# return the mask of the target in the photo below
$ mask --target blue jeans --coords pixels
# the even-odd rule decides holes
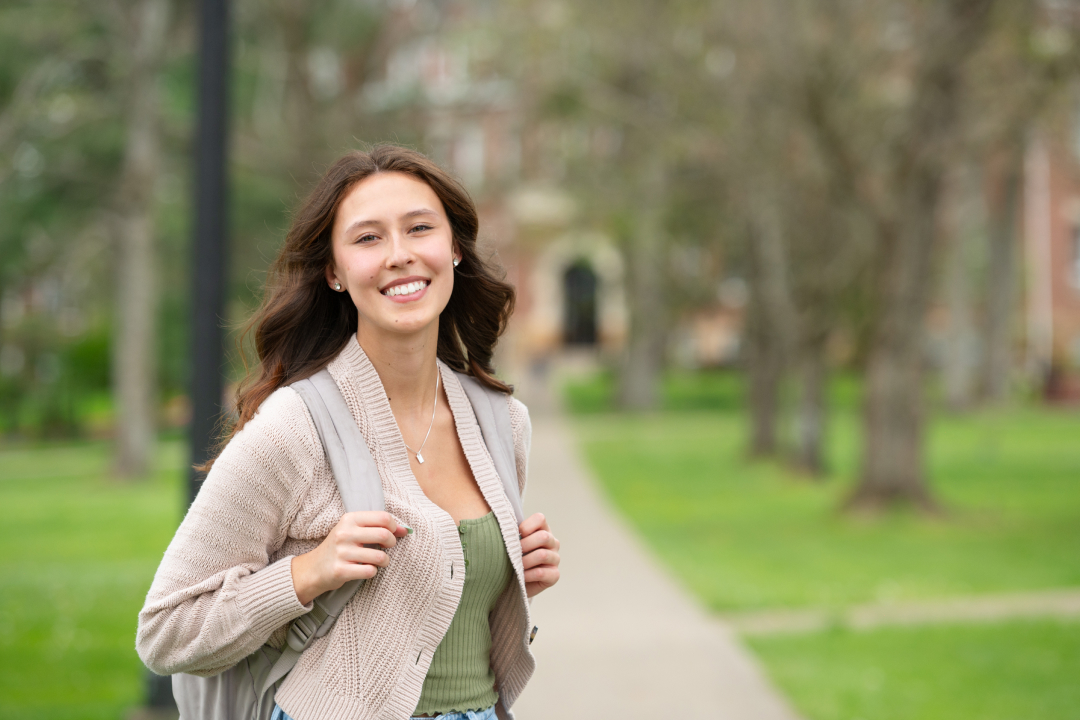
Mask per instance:
[[[440,720],[495,720],[496,716],[494,706],[487,709],[476,711],[467,711],[463,713],[456,712],[437,716]],[[293,720],[276,704],[270,720]],[[428,720],[420,718],[419,720]]]

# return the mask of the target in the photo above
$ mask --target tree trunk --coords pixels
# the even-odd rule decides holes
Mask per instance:
[[[923,464],[924,452],[924,322],[931,285],[931,263],[935,229],[935,214],[940,180],[924,172],[908,191],[911,196],[898,215],[897,225],[882,227],[881,254],[877,271],[877,320],[869,348],[864,405],[864,453],[860,483],[848,502],[849,507],[875,509],[898,502],[909,502],[925,509],[933,509],[935,505],[928,491]]]
[[[944,294],[949,315],[949,328],[945,346],[943,377],[946,405],[952,412],[962,412],[970,409],[973,402],[976,385],[978,355],[974,316],[973,252],[985,229],[981,184],[978,172],[972,167],[965,166],[956,179],[955,200],[949,229],[950,233],[945,276],[946,286]]]
[[[800,391],[797,415],[797,446],[795,465],[801,471],[815,478],[823,477],[826,472],[824,448],[826,421],[826,389],[828,376],[825,353],[825,347],[828,337],[826,333],[819,333],[802,343],[801,356],[798,363]]]
[[[849,500],[849,507],[871,509],[906,501],[926,510],[937,509],[926,484],[924,461],[924,323],[930,294],[933,251],[936,245],[937,213],[945,165],[957,128],[963,64],[985,36],[993,0],[952,0],[927,6],[938,20],[927,42],[926,59],[918,74],[904,141],[895,147],[891,197],[877,217],[879,248],[875,278],[875,323],[869,351],[864,408],[865,448],[860,482]]]
[[[116,321],[113,336],[113,386],[117,404],[116,471],[124,477],[144,476],[148,472],[155,434],[155,313],[156,309],[153,212],[154,188],[159,162],[159,148],[156,81],[162,57],[168,10],[167,0],[143,0],[136,6],[126,116],[126,146],[117,202]]]
[[[1014,146],[1009,149],[999,190],[991,205],[989,216],[989,255],[987,273],[986,317],[985,328],[985,357],[982,386],[984,398],[990,403],[1000,403],[1008,399],[1012,366],[1012,324],[1017,288],[1017,243],[1016,228],[1021,185],[1022,141],[1016,140]]]
[[[751,432],[749,452],[752,457],[776,456],[780,451],[779,429],[782,404],[782,387],[794,334],[794,319],[787,273],[786,250],[778,210],[764,189],[751,198],[752,224],[749,237],[749,275],[750,299],[747,322],[749,393],[751,417]]]
[[[621,408],[633,411],[647,411],[658,408],[660,396],[660,383],[667,337],[667,311],[663,293],[666,274],[663,237],[662,214],[665,194],[663,170],[658,159],[645,173],[636,223],[627,244],[629,282],[630,333],[622,370],[619,377],[618,403]]]
[[[312,122],[312,113],[322,109],[315,100],[310,83],[308,64],[310,53],[313,48],[309,30],[313,17],[317,11],[315,4],[302,0],[280,0],[271,6],[274,18],[283,39],[285,77],[282,110],[290,148],[289,169],[299,189],[305,193],[314,183],[315,174],[325,158],[327,150],[322,135],[325,128],[324,123]]]
[[[774,329],[770,327],[758,279],[753,272],[750,281],[750,296],[747,310],[746,329],[746,363],[751,427],[750,428],[749,456],[758,458],[775,456],[780,451],[777,432],[780,402],[780,389],[783,376],[782,353],[778,347]]]

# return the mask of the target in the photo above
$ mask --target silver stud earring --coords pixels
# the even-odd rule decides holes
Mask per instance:
[[[453,261],[453,265],[455,268],[459,265],[460,261],[460,259],[456,258]]]
[[[334,286],[333,286],[336,291],[341,291],[342,287],[340,283],[340,282],[335,281]]]

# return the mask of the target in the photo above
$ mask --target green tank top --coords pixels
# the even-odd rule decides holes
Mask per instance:
[[[494,672],[490,664],[491,638],[489,615],[514,574],[494,512],[480,518],[463,520],[459,524],[459,535],[465,560],[465,579],[460,601],[448,630],[433,656],[414,715],[433,715],[489,708],[497,701]]]

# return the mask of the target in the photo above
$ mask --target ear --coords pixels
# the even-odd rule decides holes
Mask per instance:
[[[332,264],[328,264],[325,269],[324,275],[329,287],[333,290],[336,282],[340,282],[336,275],[334,268]]]

